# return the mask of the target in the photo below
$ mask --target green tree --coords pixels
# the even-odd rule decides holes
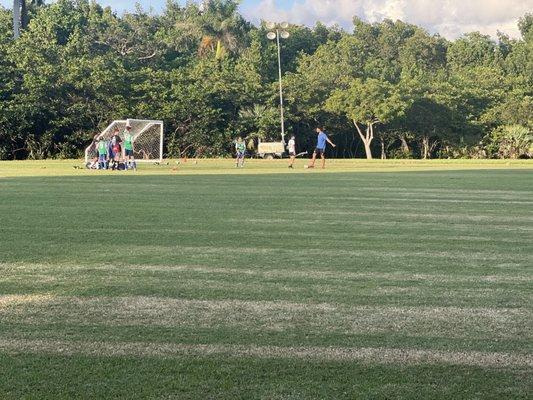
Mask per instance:
[[[367,159],[372,159],[371,145],[375,135],[375,126],[378,124],[385,124],[402,115],[408,105],[408,101],[402,96],[401,91],[398,86],[385,81],[370,79],[364,81],[360,79],[354,79],[349,85],[347,89],[335,91],[326,103],[326,108],[332,112],[341,113],[353,123],[364,145]]]
[[[496,45],[490,36],[478,34],[477,32],[468,34],[451,44],[448,50],[448,62],[452,68],[459,68],[477,66],[488,66],[493,65],[495,58]]]

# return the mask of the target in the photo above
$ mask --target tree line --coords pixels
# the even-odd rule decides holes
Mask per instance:
[[[193,2],[182,7],[177,0],[170,0],[159,15],[139,7],[133,12],[120,15],[90,0],[60,0],[50,4],[40,1],[28,1],[21,38],[13,40],[12,11],[0,6],[0,159],[79,157],[92,136],[113,120],[126,118],[159,119],[166,121],[165,153],[169,156],[227,156],[232,150],[231,141],[241,135],[252,150],[259,140],[280,140],[276,44],[268,39],[266,25],[254,26],[238,13],[238,0],[210,0],[201,9]],[[354,16],[352,32],[318,23],[312,28],[290,24],[290,37],[281,42],[286,125],[303,149],[313,147],[315,125],[325,126],[338,145],[330,155],[340,157],[423,158],[513,158],[533,156],[533,15],[525,15],[519,21],[521,39],[512,39],[501,33],[496,40],[474,32],[452,41],[405,22],[387,20],[370,24]]]

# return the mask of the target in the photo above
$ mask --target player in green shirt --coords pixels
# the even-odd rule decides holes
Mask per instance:
[[[98,161],[99,169],[107,169],[108,153],[108,144],[103,137],[99,141],[97,146],[98,150]]]
[[[241,137],[239,137],[236,142],[235,144],[236,156],[236,167],[244,167],[244,162],[246,147],[245,143]]]
[[[126,126],[126,130],[124,133],[124,139],[125,161],[125,169],[132,169],[136,170],[136,163],[134,157],[134,138],[131,132],[131,126]]]

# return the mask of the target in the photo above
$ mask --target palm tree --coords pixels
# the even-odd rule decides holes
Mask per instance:
[[[209,52],[216,51],[216,55],[217,59],[222,58],[226,51],[235,52],[246,45],[243,42],[248,25],[238,13],[238,8],[239,2],[235,0],[205,0],[200,7],[200,22],[203,35],[199,50],[199,54],[205,54]]]

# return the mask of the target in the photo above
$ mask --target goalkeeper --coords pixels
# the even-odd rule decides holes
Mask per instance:
[[[125,169],[132,169],[137,170],[135,161],[134,156],[134,141],[133,136],[131,133],[131,126],[127,125],[124,134],[125,164]]]

